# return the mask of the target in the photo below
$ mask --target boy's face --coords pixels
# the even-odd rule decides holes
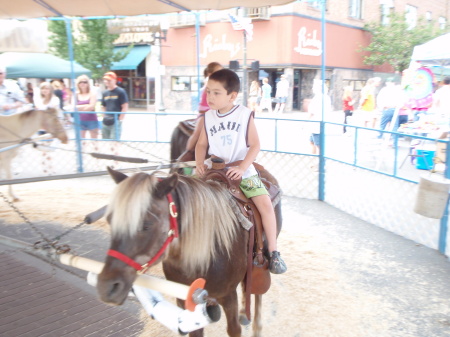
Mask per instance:
[[[213,80],[208,80],[206,88],[207,98],[207,102],[210,108],[214,110],[225,110],[225,112],[231,109],[237,96],[236,92],[229,93],[228,95],[226,90],[221,83]]]

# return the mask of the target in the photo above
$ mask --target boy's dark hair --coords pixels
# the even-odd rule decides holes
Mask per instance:
[[[444,84],[446,85],[450,84],[450,77],[448,76],[446,76],[443,81]]]
[[[232,93],[233,92],[239,93],[240,87],[240,82],[239,78],[237,74],[231,70],[227,69],[224,69],[217,71],[210,75],[209,80],[213,80],[218,82],[221,83],[227,92],[228,95]]]

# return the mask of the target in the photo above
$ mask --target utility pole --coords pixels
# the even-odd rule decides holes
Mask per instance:
[[[243,81],[243,106],[247,106],[248,96],[248,78],[247,57],[247,35],[246,30],[243,30]]]

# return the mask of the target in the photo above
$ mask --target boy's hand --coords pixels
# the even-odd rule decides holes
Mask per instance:
[[[241,178],[245,171],[238,166],[233,166],[235,167],[229,167],[226,174],[228,178],[232,179],[233,180],[237,180]]]
[[[202,177],[204,175],[207,168],[207,165],[203,163],[202,163],[198,165],[196,165],[196,172],[199,177]]]

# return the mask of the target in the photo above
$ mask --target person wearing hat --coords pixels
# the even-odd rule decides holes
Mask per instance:
[[[17,109],[21,107],[25,101],[24,93],[23,92],[18,85],[18,84],[10,80],[6,80],[6,67],[0,65],[0,115],[11,115],[17,112]]]
[[[277,84],[276,89],[276,93],[275,97],[277,101],[274,111],[274,113],[282,113],[285,107],[289,93],[289,83],[286,77],[286,75],[282,74],[278,83]]]
[[[128,111],[128,97],[126,91],[122,88],[117,86],[117,75],[111,71],[104,74],[103,79],[106,89],[103,93],[101,103],[104,111],[102,131],[102,139],[114,139],[119,140],[121,135],[122,123],[125,116],[123,113]],[[116,114],[110,113],[106,112],[115,112]],[[119,112],[123,114],[117,114]]]

